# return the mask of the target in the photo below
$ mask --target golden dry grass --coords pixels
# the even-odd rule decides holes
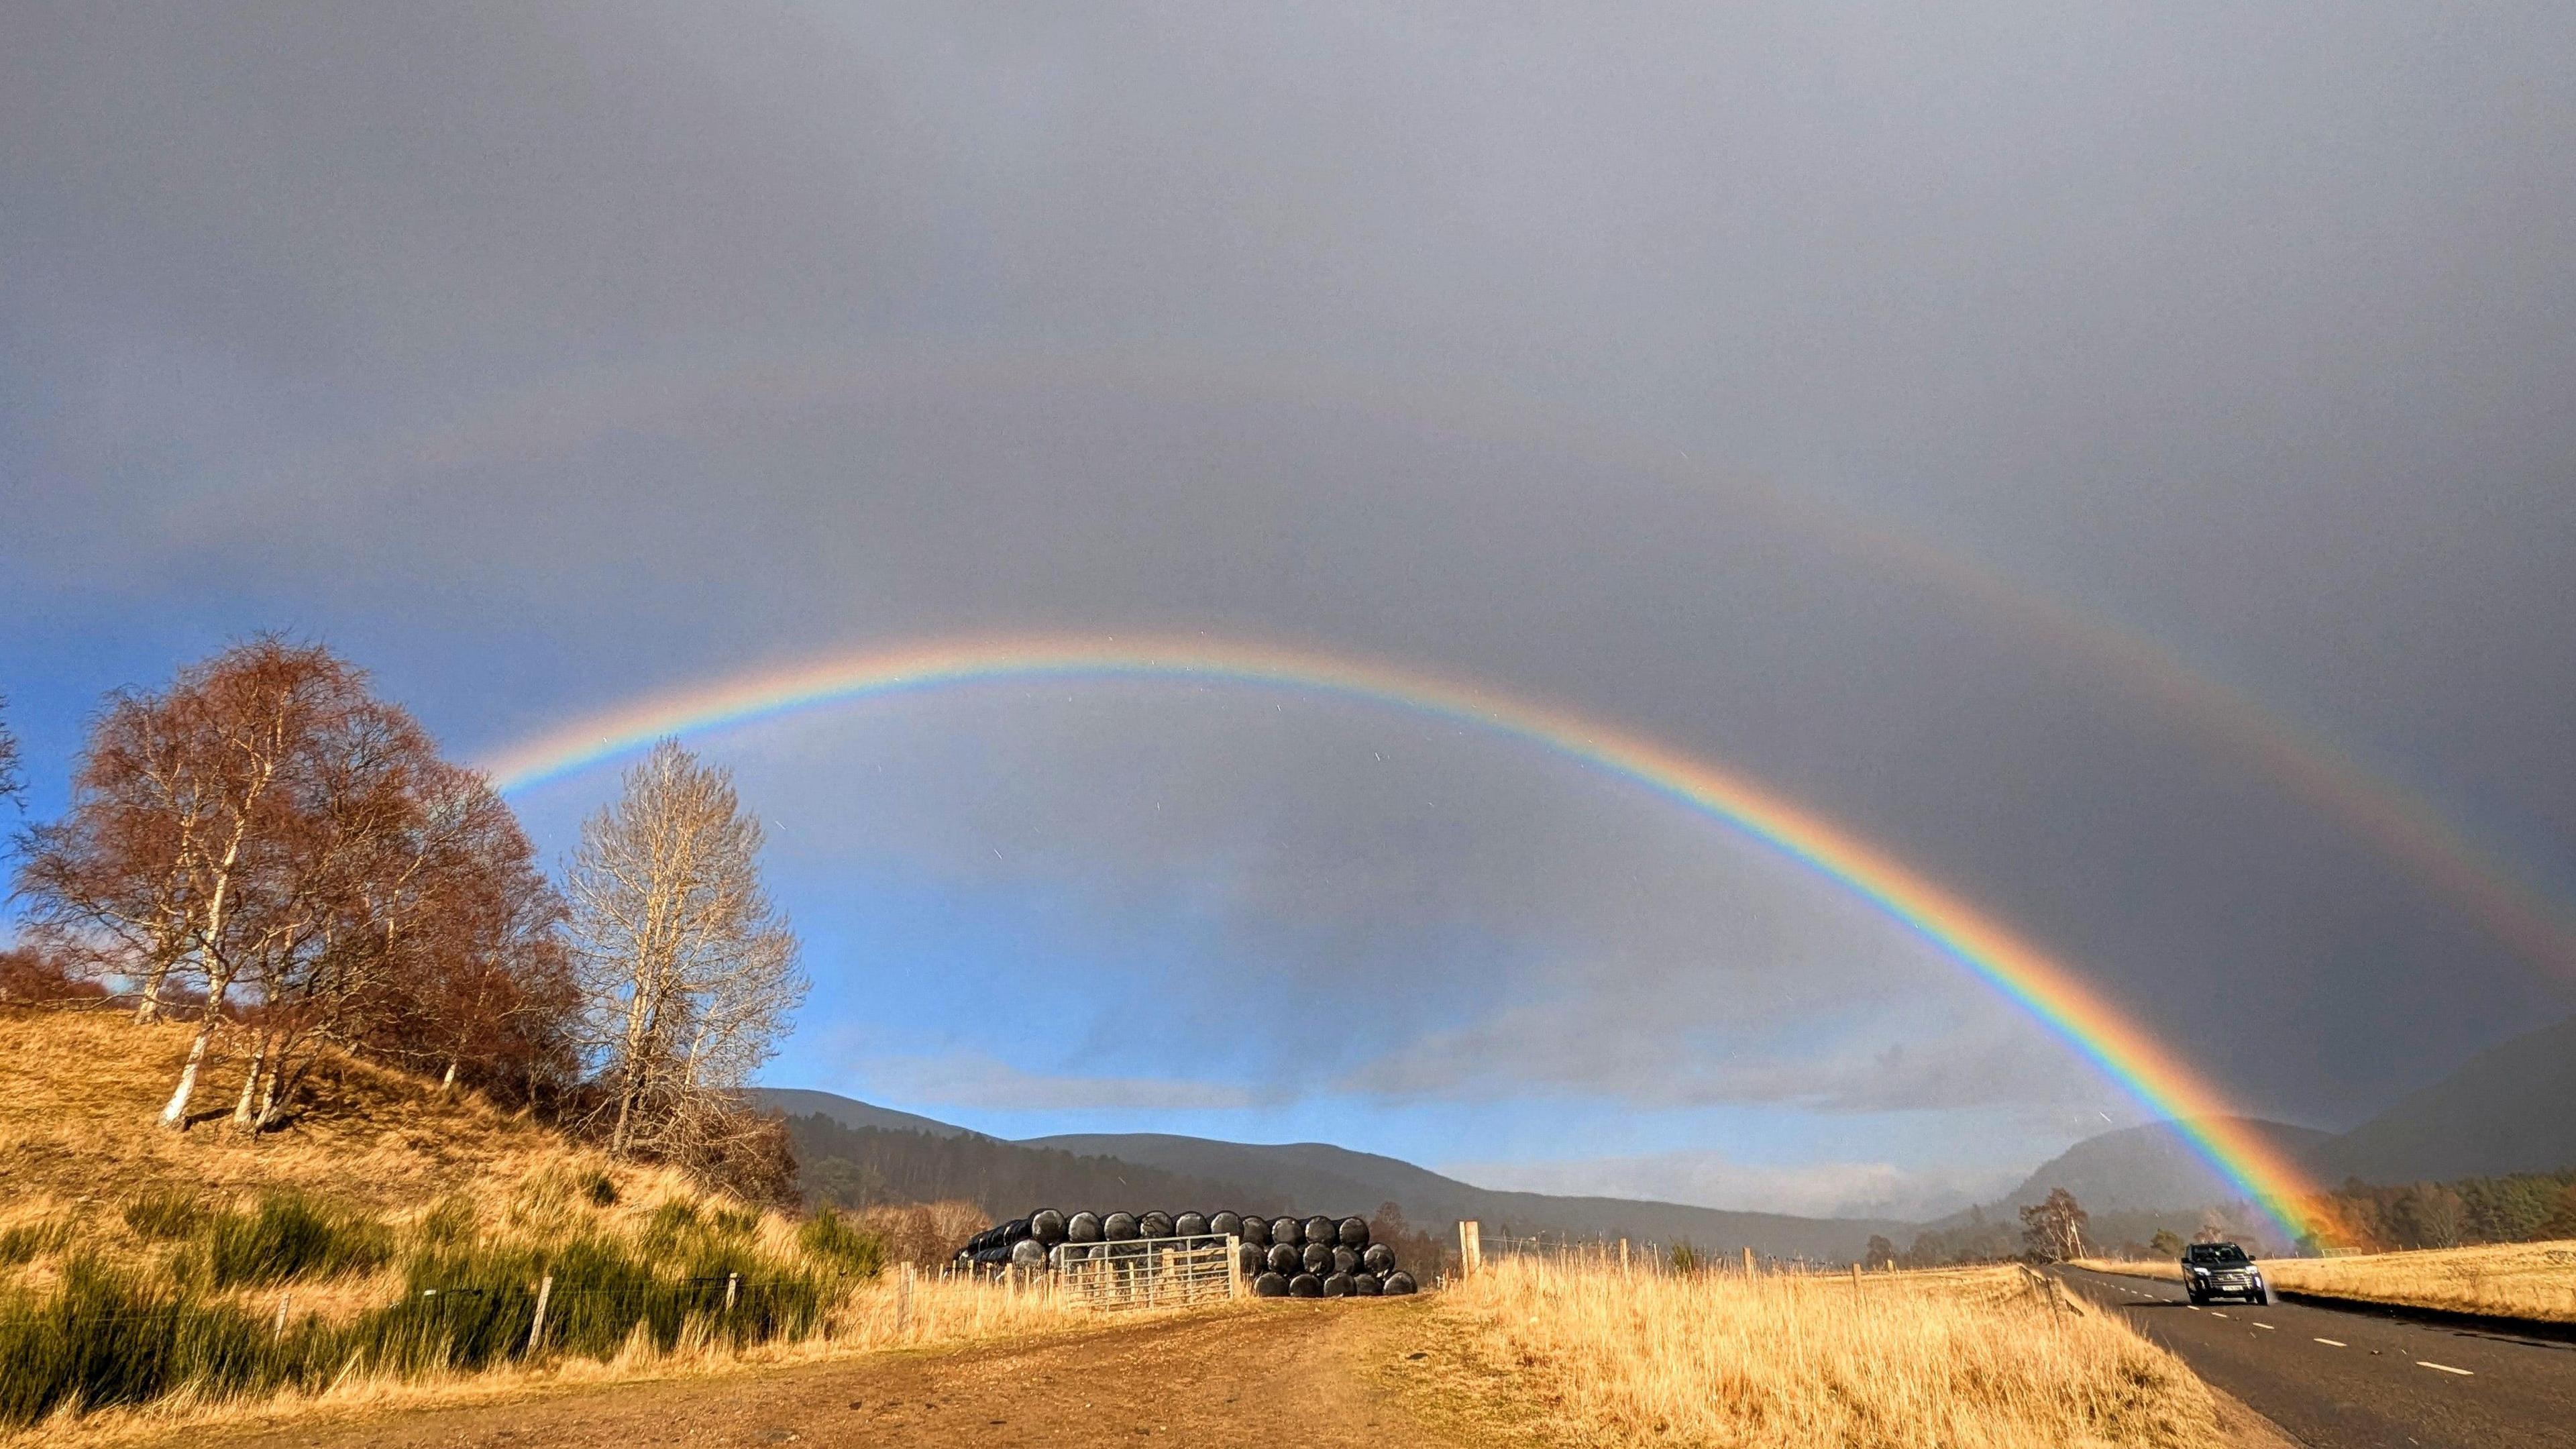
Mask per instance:
[[[1451,1398],[1501,1390],[1464,1415],[1505,1438],[1564,1445],[1660,1444],[1812,1449],[2081,1449],[2085,1446],[2198,1446],[2224,1441],[2210,1394],[2182,1364],[2114,1320],[2035,1295],[2018,1268],[1870,1274],[1857,1288],[1848,1277],[1630,1276],[1611,1264],[1502,1260],[1444,1292],[1432,1311],[1461,1347]]]
[[[631,1209],[691,1188],[674,1174],[614,1164],[536,1121],[496,1111],[471,1096],[444,1097],[405,1074],[342,1058],[327,1059],[314,1070],[315,1104],[290,1131],[247,1137],[219,1118],[177,1134],[153,1126],[184,1058],[190,1027],[139,1027],[122,1013],[0,1007],[0,1173],[11,1189],[0,1211],[23,1217],[30,1203],[82,1217],[105,1213],[148,1189],[177,1189],[222,1198],[289,1186],[363,1209],[400,1215],[458,1196],[479,1203],[508,1198],[535,1176],[607,1172]],[[241,1066],[219,1049],[201,1084],[197,1113],[229,1111]]]
[[[673,1351],[661,1352],[640,1335],[610,1360],[573,1359],[536,1367],[512,1366],[481,1373],[405,1378],[360,1371],[345,1375],[321,1393],[280,1395],[257,1401],[212,1401],[185,1394],[137,1408],[55,1418],[18,1434],[0,1431],[0,1449],[106,1449],[199,1436],[208,1431],[244,1432],[283,1425],[318,1426],[388,1412],[517,1399],[572,1390],[794,1365],[868,1352],[967,1348],[982,1343],[1101,1328],[1102,1315],[1042,1292],[1021,1291],[993,1281],[923,1275],[907,1281],[897,1272],[854,1290],[833,1312],[823,1330],[810,1337],[737,1349],[703,1335],[690,1335]],[[1203,1310],[1166,1309],[1120,1313],[1119,1325]]]
[[[120,1013],[0,1007],[0,1238],[29,1249],[0,1264],[0,1287],[46,1294],[75,1255],[150,1277],[168,1278],[185,1243],[159,1238],[129,1219],[128,1206],[158,1192],[192,1199],[200,1209],[247,1208],[264,1194],[284,1189],[382,1222],[400,1243],[435,1232],[503,1247],[553,1245],[584,1237],[638,1244],[651,1241],[657,1212],[672,1203],[748,1223],[748,1246],[782,1271],[813,1268],[791,1220],[725,1205],[673,1171],[616,1163],[541,1123],[369,1063],[337,1058],[316,1069],[316,1099],[290,1130],[251,1138],[214,1119],[181,1134],[155,1124],[186,1047],[187,1027],[140,1028]],[[728,1343],[693,1324],[671,1348],[639,1335],[606,1360],[562,1356],[480,1372],[400,1376],[357,1367],[321,1390],[217,1403],[187,1389],[144,1406],[53,1419],[16,1434],[0,1430],[0,1445],[112,1442],[163,1435],[189,1425],[283,1421],[397,1404],[441,1402],[581,1384],[707,1372],[891,1348],[959,1345],[1097,1322],[1092,1312],[996,1285],[898,1272],[848,1285],[808,1335],[749,1346]],[[399,1260],[375,1269],[213,1294],[270,1310],[286,1296],[296,1318],[356,1319],[406,1292]],[[894,1251],[920,1258],[942,1251],[930,1240],[983,1227],[952,1204],[872,1215]],[[203,1112],[228,1108],[241,1064],[218,1056],[204,1085]]]
[[[2321,1259],[2272,1259],[2260,1263],[2265,1279],[2273,1288],[2400,1305],[2576,1324],[2576,1240],[2555,1241],[2385,1253]],[[2172,1261],[2091,1260],[2084,1265],[2105,1271],[2179,1282],[2181,1268]]]

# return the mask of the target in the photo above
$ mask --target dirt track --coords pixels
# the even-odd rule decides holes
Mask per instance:
[[[1272,1302],[1215,1317],[1146,1323],[946,1353],[893,1353],[735,1376],[667,1381],[285,1429],[219,1441],[229,1449],[384,1446],[390,1449],[532,1449],[638,1449],[644,1445],[1069,1446],[1171,1442],[1196,1446],[1318,1446],[1323,1449],[1456,1444],[1402,1409],[1387,1381],[1431,1345],[1422,1299],[1369,1302]]]

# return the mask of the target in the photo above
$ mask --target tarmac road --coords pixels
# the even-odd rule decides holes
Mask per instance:
[[[2565,1449],[2576,1444],[2576,1343],[2529,1339],[2479,1330],[2427,1325],[2371,1313],[2275,1303],[2264,1308],[2224,1303],[2193,1309],[2177,1283],[2061,1268],[2068,1285],[2182,1357],[2208,1383],[2235,1396],[2313,1449],[2406,1449],[2410,1446],[2456,1446],[2460,1449]]]

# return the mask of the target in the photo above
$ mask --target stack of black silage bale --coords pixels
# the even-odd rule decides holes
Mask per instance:
[[[1151,1239],[1238,1237],[1241,1276],[1258,1296],[1320,1298],[1411,1294],[1418,1289],[1414,1276],[1398,1267],[1391,1245],[1371,1242],[1368,1222],[1360,1217],[1266,1218],[1232,1212],[1063,1212],[1045,1208],[978,1233],[958,1254],[959,1263],[993,1270],[1008,1266],[1031,1270],[1121,1255],[1122,1245],[1135,1244],[1140,1252]]]

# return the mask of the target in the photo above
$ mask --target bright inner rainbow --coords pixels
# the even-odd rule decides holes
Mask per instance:
[[[1569,712],[1390,665],[1288,649],[1207,641],[1064,636],[967,640],[825,659],[641,699],[502,750],[484,764],[500,791],[517,792],[674,735],[742,723],[827,704],[984,681],[1137,679],[1237,683],[1361,701],[1443,719],[1566,756],[1741,830],[1857,893],[2029,1013],[2150,1111],[2170,1119],[2203,1160],[2265,1210],[2291,1239],[2325,1234],[2301,1202],[2315,1191],[2293,1164],[2235,1121],[2235,1111],[2197,1073],[2088,990],[2070,970],[1868,842],[1727,770]]]

